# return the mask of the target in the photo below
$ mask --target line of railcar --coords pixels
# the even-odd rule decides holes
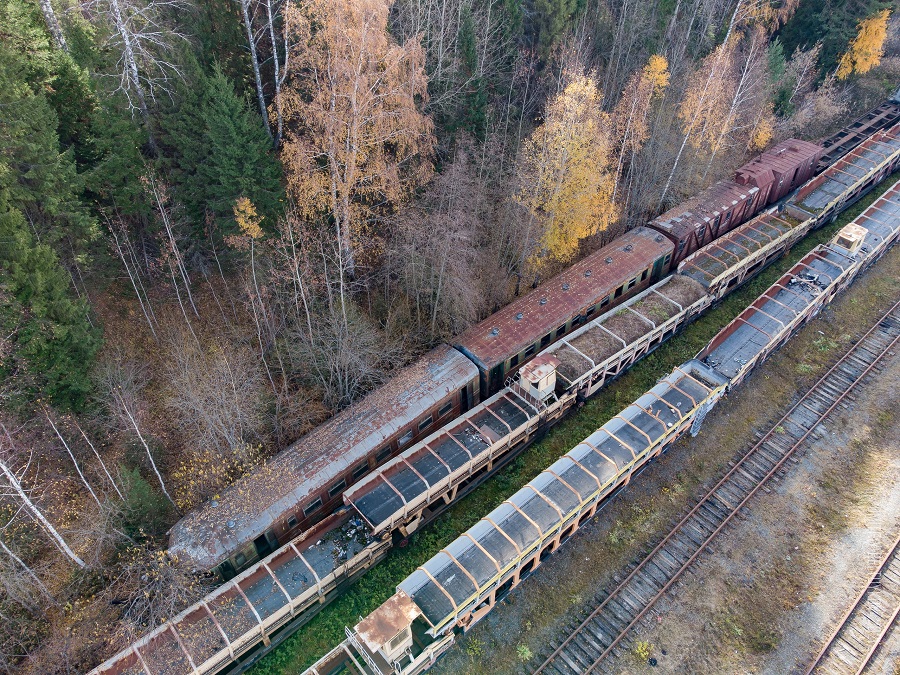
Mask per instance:
[[[342,505],[343,490],[412,446],[417,441],[497,392],[535,355],[595,318],[635,297],[668,276],[685,259],[734,232],[739,225],[808,181],[814,172],[823,148],[793,139],[780,143],[736,171],[734,181],[721,181],[688,202],[623,235],[462,334],[453,347],[441,346],[404,370],[384,386],[331,419],[179,521],[170,531],[170,551],[184,562],[202,570],[215,569],[226,580],[330,516]]]
[[[402,581],[392,597],[347,632],[347,639],[306,671],[306,675],[330,675],[341,672],[369,675],[417,675],[425,671],[454,643],[456,635],[469,629],[595,514],[605,498],[629,482],[638,470],[685,434],[696,435],[707,414],[723,395],[744,381],[751,372],[900,239],[900,181],[827,244],[817,246],[728,325],[693,359],[679,366],[650,389]]]
[[[372,395],[343,412],[173,527],[170,551],[206,570],[215,566],[227,578],[240,574],[209,596],[223,599],[244,619],[226,629],[221,608],[208,601],[195,606],[98,668],[97,673],[219,672],[247,659],[303,622],[387,553],[393,538],[403,538],[514,455],[569,408],[671,335],[736,284],[705,285],[685,274],[665,275],[673,265],[674,243],[650,228],[639,228],[628,241],[617,240],[506,308],[505,323],[494,316],[472,329],[459,350],[442,345]],[[824,222],[900,162],[900,129],[873,136],[847,158],[858,175],[828,212],[811,213],[791,230],[796,235]],[[567,377],[565,354],[558,357],[549,350],[574,343],[600,321],[603,334],[622,348],[604,360],[589,359],[581,377]],[[518,351],[501,363],[505,385],[492,394],[495,381],[488,361],[476,356],[492,344],[482,338],[517,333],[525,337],[509,344]],[[633,254],[639,240],[650,250],[629,278],[615,262]],[[188,656],[194,636],[215,652]],[[732,266],[748,276],[753,252]],[[769,261],[786,249],[768,246]],[[289,572],[292,586],[278,579]],[[335,510],[338,499],[350,506]]]

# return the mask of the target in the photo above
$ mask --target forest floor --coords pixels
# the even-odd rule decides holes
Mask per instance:
[[[826,241],[900,177],[899,171],[886,179],[833,224],[806,237],[790,253],[630,369],[591,398],[582,409],[554,427],[544,439],[533,445],[495,476],[452,507],[411,540],[410,546],[395,551],[251,670],[252,675],[297,674],[344,638],[344,626],[351,626],[390,597],[398,583],[528,481],[648,389],[675,366],[693,357],[710,339],[816,244]],[[518,646],[523,645],[536,654],[554,635],[554,621],[583,605],[598,585],[628,563],[685,506],[704,482],[709,480],[728,460],[715,439],[713,454],[670,452],[659,465],[671,467],[666,479],[654,478],[655,466],[605,509],[587,531],[597,533],[591,545],[580,543],[590,535],[575,536],[559,556],[552,557],[524,586],[525,590],[515,593],[438,664],[435,673],[510,672],[518,661]],[[875,316],[887,298],[900,295],[900,255],[895,249],[844,295],[858,300],[833,339],[844,345],[857,326]],[[740,413],[746,426],[764,425],[774,407],[786,405],[799,385],[781,379],[798,368],[802,382],[809,385],[834,356],[830,343],[820,343],[801,359],[773,357],[782,368],[772,367],[781,392],[753,398],[753,409]],[[569,569],[565,586],[559,583],[553,568],[562,557],[579,563]],[[519,623],[494,619],[518,602],[525,606]],[[722,433],[742,442],[745,431],[735,428]],[[529,610],[528,598],[539,599],[539,606]],[[718,409],[731,409],[728,401]],[[756,375],[751,383],[765,379]],[[599,550],[596,541],[606,542]]]
[[[900,521],[896,441],[900,419],[892,413],[900,399],[900,357],[896,357],[877,385],[869,385],[848,420],[831,420],[824,426],[836,434],[820,438],[776,490],[756,497],[753,514],[714,548],[722,553],[706,557],[673,600],[658,608],[659,625],[639,637],[651,644],[660,669],[626,656],[616,663],[615,672],[787,673],[815,639],[852,594],[859,580],[850,575],[838,588],[827,575],[844,578],[833,566],[847,554],[843,569],[854,570],[862,578]],[[537,666],[537,656],[548,643],[557,642],[572,619],[586,614],[590,601],[601,587],[613,585],[627,566],[664,535],[675,518],[685,512],[736,456],[789,407],[797,392],[807,388],[852,344],[856,334],[900,298],[900,248],[896,248],[773,356],[755,374],[710,413],[698,438],[683,440],[648,469],[466,636],[434,667],[435,674],[516,673],[524,666]]]

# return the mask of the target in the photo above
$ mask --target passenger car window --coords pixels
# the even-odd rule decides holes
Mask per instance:
[[[322,506],[322,498],[318,498],[303,509],[304,516],[308,517]]]

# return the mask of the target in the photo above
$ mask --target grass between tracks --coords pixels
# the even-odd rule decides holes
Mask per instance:
[[[344,627],[353,625],[392,595],[399,582],[553,462],[650,388],[674,367],[693,357],[726,325],[808,251],[831,238],[838,229],[853,219],[900,177],[899,171],[884,180],[863,199],[845,212],[836,222],[809,235],[798,243],[790,252],[749,283],[728,296],[721,304],[698,319],[597,394],[579,411],[555,426],[544,439],[527,449],[507,467],[439,517],[427,528],[415,536],[407,548],[393,550],[384,561],[370,571],[344,594],[267,656],[249,672],[253,675],[286,675],[300,672],[324,654],[344,638]]]

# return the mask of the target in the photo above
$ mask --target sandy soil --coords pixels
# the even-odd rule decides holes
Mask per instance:
[[[858,528],[873,517],[863,510],[880,502],[868,492],[886,481],[881,477],[900,474],[883,459],[900,428],[880,431],[886,407],[878,407],[877,424],[866,424],[879,432],[859,442],[844,433],[858,424],[824,425],[828,432],[814,442],[833,451],[808,451],[769,495],[761,492],[759,510],[738,523],[746,538],[726,536],[743,544],[739,556],[716,555],[715,551],[727,551],[724,537],[676,590],[677,597],[660,605],[662,618],[636,638],[651,643],[657,668],[629,656],[614,666],[620,672],[760,673],[765,663],[772,662],[772,673],[790,673],[780,668],[802,647],[829,616],[828,601],[795,626],[788,621],[788,613],[802,610],[826,588],[832,604],[853,594],[836,582],[862,563],[849,561],[837,568],[831,563],[849,549],[860,551],[869,540]],[[537,665],[537,656],[592,606],[599,592],[621,578],[628,565],[642,557],[712,483],[736,454],[744,452],[757,433],[767,429],[789,406],[798,391],[806,390],[855,339],[854,333],[868,325],[900,295],[900,251],[898,247],[773,356],[742,387],[712,410],[698,438],[683,441],[653,464],[477,626],[432,669],[439,674],[514,673]],[[844,509],[843,500],[857,500],[862,511],[853,517]],[[821,526],[810,535],[799,527],[808,520]],[[677,607],[686,597],[692,600],[677,623]],[[797,497],[787,509],[783,496]],[[824,579],[822,570],[831,570],[832,578]],[[834,466],[824,459],[838,455]],[[844,446],[854,452],[838,452]]]

